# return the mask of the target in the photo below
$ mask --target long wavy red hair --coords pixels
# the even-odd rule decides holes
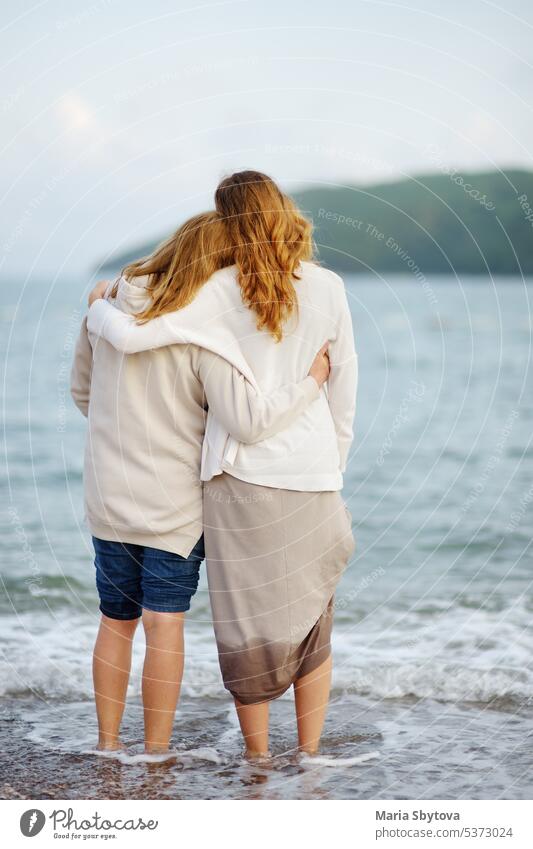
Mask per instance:
[[[311,260],[313,256],[312,225],[299,211],[291,198],[284,194],[270,177],[257,171],[248,170],[234,173],[219,184],[215,194],[215,205],[226,226],[229,241],[238,270],[238,278],[243,301],[257,315],[257,328],[267,330],[278,342],[282,337],[284,324],[291,315],[297,311],[298,303],[294,281],[298,279],[298,266],[302,260]]]

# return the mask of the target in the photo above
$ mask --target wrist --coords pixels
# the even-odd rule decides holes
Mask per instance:
[[[318,381],[316,377],[310,374],[304,379],[303,384],[304,388],[309,394],[312,399],[319,397],[321,389],[321,385]]]

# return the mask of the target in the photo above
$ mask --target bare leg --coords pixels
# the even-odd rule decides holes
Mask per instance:
[[[331,678],[332,660],[330,655],[328,659],[310,673],[296,680],[294,685],[299,745],[300,750],[309,754],[313,754],[317,752],[329,701]]]
[[[252,758],[263,757],[269,755],[268,747],[269,741],[269,703],[268,701],[257,704],[247,705],[243,705],[236,698],[234,699],[241,730],[245,741],[246,749],[246,756]]]
[[[183,637],[184,613],[161,613],[144,609],[142,618],[146,637],[146,652],[144,665],[142,686],[145,730],[145,750],[150,753],[163,753],[168,751],[176,707],[179,696],[183,674],[184,658],[184,642]]]
[[[114,750],[122,747],[119,739],[121,722],[124,710],[131,665],[132,643],[135,631],[139,620],[116,620],[102,615],[93,655],[93,677],[99,732],[98,748],[104,750]]]

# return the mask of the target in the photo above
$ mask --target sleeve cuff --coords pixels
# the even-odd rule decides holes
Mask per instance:
[[[316,381],[312,376],[308,375],[300,384],[305,397],[309,402],[315,400],[319,397],[321,390]]]
[[[105,315],[105,299],[96,299],[89,308],[87,315],[87,327],[88,331],[96,335],[101,335],[101,324],[102,320]],[[102,305],[104,306],[102,310]]]

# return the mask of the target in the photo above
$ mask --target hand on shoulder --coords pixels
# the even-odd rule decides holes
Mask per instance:
[[[88,306],[90,307],[95,300],[104,298],[111,281],[107,280],[101,280],[95,285],[89,294],[88,299]]]

